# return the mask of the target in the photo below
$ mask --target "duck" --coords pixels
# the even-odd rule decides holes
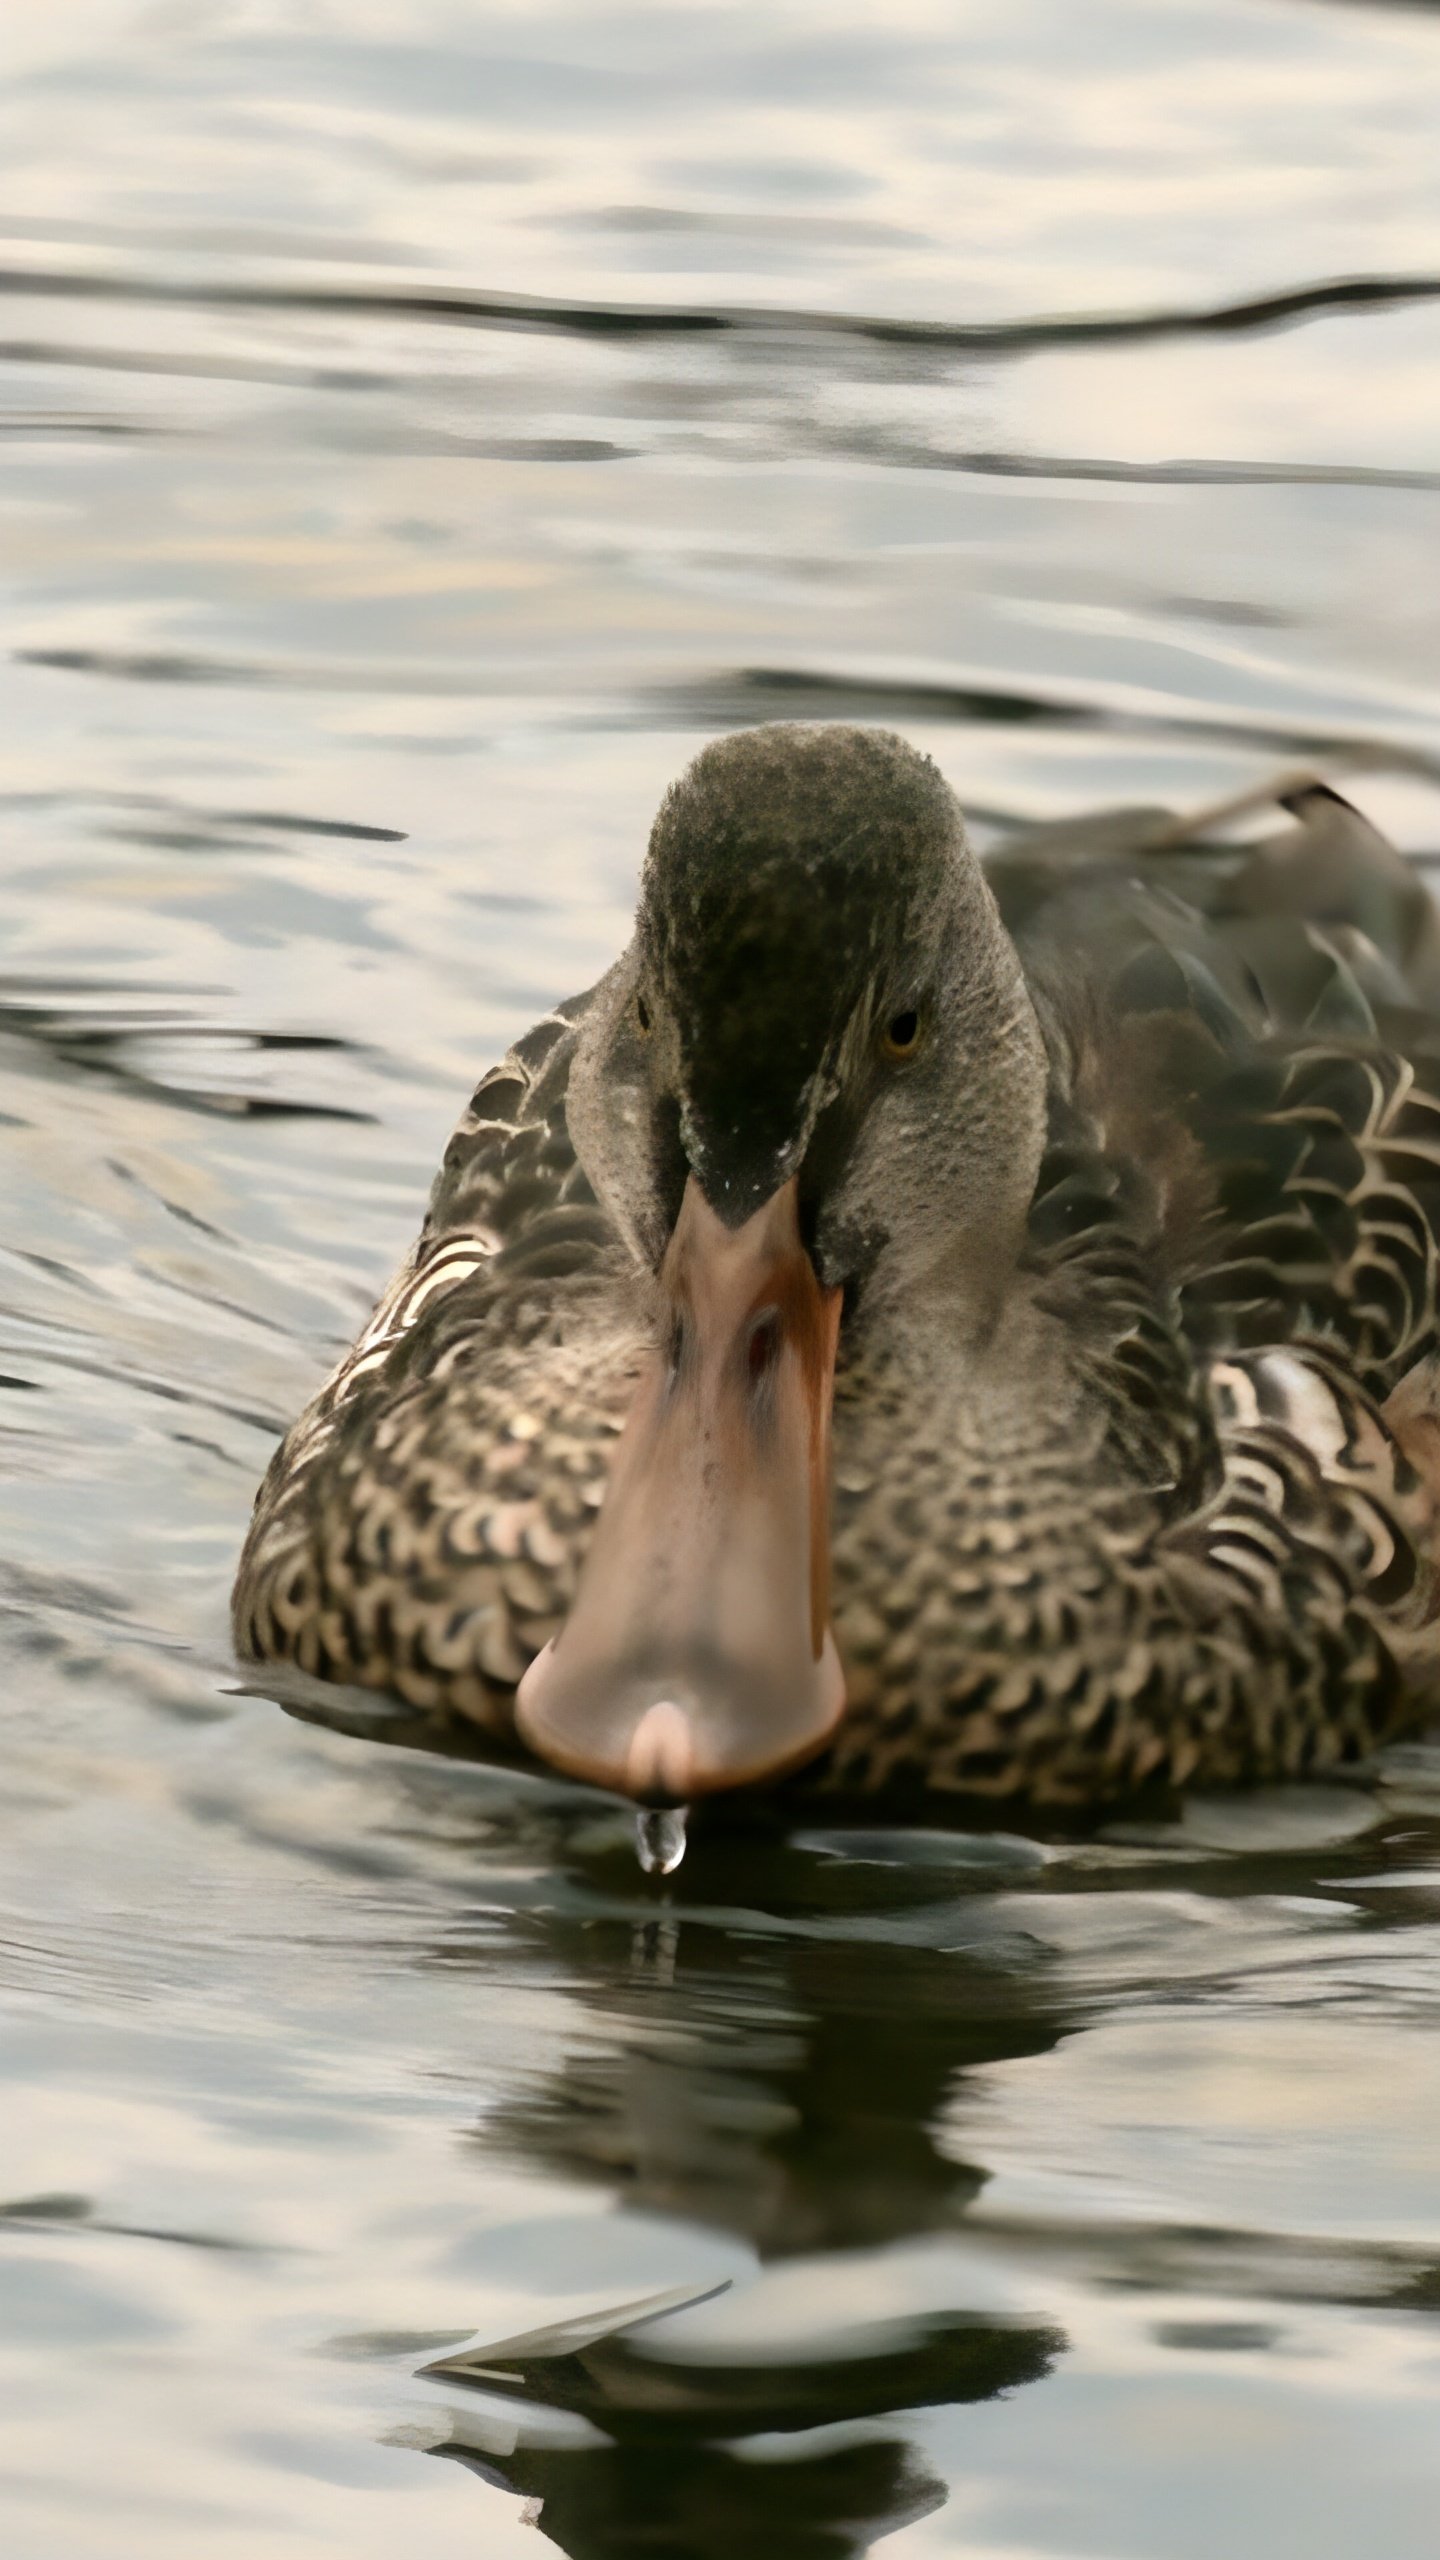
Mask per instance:
[[[391,1694],[421,1717],[645,1807],[679,1807],[723,1791],[991,1798],[1091,1808],[1147,1790],[1303,1778],[1355,1762],[1440,1708],[1440,930],[1420,873],[1321,776],[1289,773],[1202,812],[1117,808],[1012,829],[982,861],[951,786],[928,755],[884,728],[777,723],[712,739],[665,795],[648,842],[631,942],[594,988],[549,1013],[480,1082],[445,1151],[417,1241],[362,1333],[279,1444],[259,1491],[234,1590],[234,1643],[245,1662]]]

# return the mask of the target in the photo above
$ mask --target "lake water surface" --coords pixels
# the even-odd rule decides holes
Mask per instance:
[[[885,2537],[897,2560],[1432,2560],[1440,2537],[1440,1746],[1405,1745],[1366,1784],[1188,1807],[1177,1825],[1071,1842],[1011,1833],[703,1832],[669,1887],[640,1877],[624,1817],[601,1799],[308,1724],[241,1690],[224,1641],[227,1581],[265,1456],[400,1256],[455,1112],[483,1066],[620,947],[649,816],[668,778],[720,726],[797,712],[892,720],[937,756],[984,830],[1117,797],[1185,804],[1315,761],[1417,853],[1440,845],[1440,12],[1309,0],[947,0],[609,7],[583,0],[54,0],[5,12],[0,135],[0,2535],[8,2560],[528,2560],[844,2560]],[[688,2305],[626,2332],[626,2308],[675,2293]]]

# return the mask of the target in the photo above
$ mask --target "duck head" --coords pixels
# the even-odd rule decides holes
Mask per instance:
[[[1047,1071],[1033,1007],[952,793],[933,764],[893,734],[852,728],[773,725],[707,746],[665,799],[649,842],[634,939],[588,1013],[570,1078],[570,1128],[582,1164],[654,1287],[655,1345],[622,1436],[571,1616],[519,1685],[516,1722],[528,1746],[556,1766],[655,1805],[775,1777],[821,1750],[844,1714],[844,1675],[829,1622],[829,1437],[836,1364],[852,1338],[934,1367],[977,1356],[1019,1252],[1043,1140]]]

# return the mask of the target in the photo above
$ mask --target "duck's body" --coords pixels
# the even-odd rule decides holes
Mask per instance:
[[[521,1674],[563,1628],[521,1696],[520,1734],[544,1758],[656,1799],[776,1774],[793,1764],[846,1791],[901,1785],[1098,1800],[1152,1779],[1225,1781],[1332,1767],[1440,1702],[1436,1253],[1440,1184],[1440,943],[1425,893],[1383,839],[1319,784],[1285,794],[1295,825],[1268,846],[1220,849],[1152,812],[1033,833],[980,873],[934,769],[881,733],[768,730],[709,749],[658,823],[636,944],[599,987],[539,1025],[481,1085],[446,1154],[418,1246],[354,1349],[285,1440],[263,1485],[235,1596],[239,1649],[513,1734]],[[824,1610],[823,1413],[837,1321],[829,1482],[829,1639]]]

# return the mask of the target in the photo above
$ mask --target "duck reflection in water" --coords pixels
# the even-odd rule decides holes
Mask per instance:
[[[565,2454],[519,2451],[501,2467],[455,2446],[439,2449],[494,2483],[526,2492],[529,2514],[554,2546],[576,2560],[728,2560],[748,2546],[771,2560],[846,2560],[944,2503],[944,2486],[904,2445],[891,2439],[862,2441],[807,2456],[749,2461],[726,2446],[654,2438],[630,2429],[602,2450]]]
[[[939,2128],[957,2073],[1051,2047],[1065,2026],[1037,1979],[1035,1952],[982,1887],[1017,1881],[973,1844],[882,1842],[861,1859],[767,1830],[703,1831],[680,1880],[638,1890],[623,1816],[598,1846],[593,1817],[538,1843],[536,1901],[515,1911],[502,1961],[584,1988],[588,2033],[554,2074],[518,2087],[470,2136],[485,2156],[603,2185],[621,2208],[733,2235],[754,2249],[763,2270],[787,2261],[785,2339],[762,2300],[730,2292],[723,2321],[695,2288],[504,2342],[481,2339],[422,2368],[447,2395],[449,2435],[429,2448],[526,2500],[543,2534],[572,2560],[728,2560],[748,2543],[769,2560],[842,2560],[945,2502],[946,2488],[914,2445],[903,2413],[982,2400],[1043,2377],[1066,2342],[1053,2328],[966,2305],[896,2307],[897,2257],[872,2279],[865,2255],[960,2225],[985,2173],[946,2154]],[[496,1970],[491,1877],[483,1935],[450,1934],[429,1960]],[[814,2268],[814,2309],[806,2319],[801,2269]]]

